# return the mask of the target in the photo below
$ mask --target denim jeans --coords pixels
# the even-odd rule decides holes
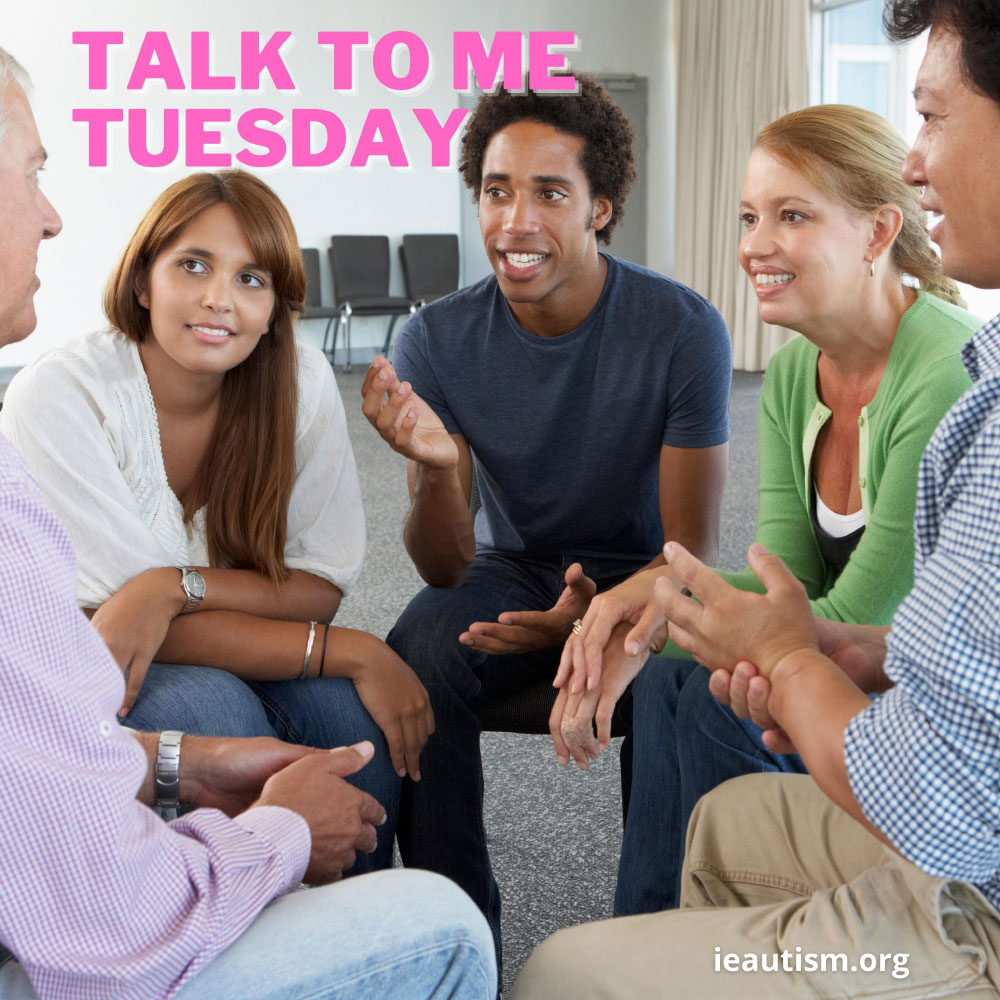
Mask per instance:
[[[481,915],[462,892],[442,878],[425,872],[396,870],[292,893],[268,905],[240,938],[180,990],[175,1000],[432,1000],[493,1000],[497,974],[489,931]],[[8,1000],[38,1000],[19,964],[11,963],[0,969],[0,995]]]
[[[458,637],[474,621],[495,621],[503,611],[550,609],[564,589],[563,574],[575,560],[603,591],[645,565],[645,560],[600,559],[556,556],[548,558],[481,552],[471,565],[462,586],[451,589],[426,587],[412,599],[385,641],[410,665],[428,690],[437,726],[422,752],[419,782],[404,781],[397,837],[404,864],[444,874],[460,885],[487,916],[501,961],[500,896],[490,865],[483,821],[483,783],[478,705],[500,695],[515,692],[542,678],[553,678],[561,652],[561,645],[526,655],[490,655],[459,644]]]
[[[702,796],[729,778],[765,771],[806,772],[800,756],[774,754],[761,743],[760,729],[748,720],[741,720],[717,701],[708,688],[710,672],[694,661],[651,656],[632,686],[633,744],[631,797],[625,825],[614,907],[616,917],[677,908],[686,830],[695,805]]]
[[[292,743],[327,748],[370,740],[376,749],[372,761],[347,780],[376,798],[386,810],[387,821],[378,831],[378,846],[371,855],[360,854],[349,875],[391,867],[393,838],[399,805],[400,780],[393,768],[384,736],[361,703],[349,678],[312,678],[282,681],[246,682],[226,671],[212,668],[154,663],[150,667],[134,707],[122,722],[134,729],[153,732],[170,729],[206,736],[247,737],[272,736]]]

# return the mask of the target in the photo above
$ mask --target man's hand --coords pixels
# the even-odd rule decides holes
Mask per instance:
[[[549,726],[559,763],[565,766],[570,757],[585,771],[600,752],[606,750],[610,740],[612,717],[615,707],[630,683],[646,663],[650,650],[646,650],[639,655],[633,656],[625,652],[623,641],[631,626],[628,622],[622,622],[613,631],[603,657],[604,667],[600,682],[596,687],[571,693],[568,684],[562,685],[550,715]],[[595,720],[597,729],[596,741],[594,734]]]
[[[270,738],[215,738],[184,734],[182,748],[180,778],[180,799],[197,807],[217,808],[232,817],[248,808],[258,798],[265,783],[271,776],[300,758],[319,751]]]
[[[127,673],[126,693],[118,715],[123,718],[134,706],[149,667],[166,636],[170,624],[183,608],[185,600],[178,570],[172,567],[162,567],[145,571],[127,582],[92,615],[91,622],[105,642],[122,671]]]
[[[882,669],[886,648],[885,639],[888,627],[839,622],[816,618],[814,622],[820,651],[836,663],[849,679],[866,693],[885,691],[891,686]],[[762,738],[767,747],[777,753],[796,753],[795,747],[779,727],[770,712],[769,703],[771,688],[770,682],[759,675],[752,663],[740,662],[732,673],[722,669],[712,672],[709,688],[721,703],[729,706],[738,717],[750,719],[764,731]]]
[[[409,774],[413,781],[420,781],[419,756],[429,736],[435,729],[434,717],[426,690],[410,667],[387,645],[376,637],[358,633],[365,646],[364,662],[352,678],[357,693],[368,712],[385,735],[394,767],[401,778]]]
[[[309,826],[311,837],[310,862],[305,874],[305,881],[311,884],[321,884],[338,880],[355,863],[357,850],[371,854],[377,843],[376,827],[386,821],[384,808],[370,795],[345,782],[343,778],[361,769],[373,756],[374,748],[369,741],[328,751],[314,750],[270,777],[255,805],[287,808],[301,815]]]
[[[562,644],[572,632],[573,622],[583,617],[596,591],[596,583],[584,574],[580,563],[573,563],[566,571],[564,579],[566,586],[556,603],[550,610],[541,612],[531,611],[503,612],[496,623],[478,622],[471,624],[468,630],[459,636],[459,642],[488,654],[519,654]]]
[[[670,637],[710,670],[720,669],[732,670],[741,659],[752,662],[762,676],[770,678],[788,654],[807,649],[818,650],[815,622],[805,590],[779,559],[757,542],[748,551],[750,567],[768,590],[764,595],[736,590],[678,544],[671,542],[665,546],[665,556],[681,582],[693,596],[687,596],[665,580],[659,581],[655,589],[655,598],[661,614],[670,622]]]
[[[408,382],[400,382],[388,360],[381,356],[375,358],[367,373],[361,390],[363,397],[362,412],[384,440],[399,454],[431,468],[446,469],[458,467],[459,453],[455,442],[433,410],[415,393]]]

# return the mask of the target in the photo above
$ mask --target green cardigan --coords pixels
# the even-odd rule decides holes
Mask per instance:
[[[922,292],[901,320],[878,391],[859,416],[859,475],[866,529],[840,577],[822,558],[810,520],[811,458],[818,433],[832,413],[818,398],[816,376],[819,348],[801,336],[779,350],[769,364],[761,394],[758,419],[758,512],[755,539],[780,556],[805,587],[817,616],[840,621],[887,625],[912,585],[914,552],[913,525],[919,460],[938,422],[971,383],[960,357],[961,348],[981,324],[972,314]],[[740,589],[761,592],[765,589],[749,568],[739,572],[718,571],[720,576]],[[667,644],[662,655],[685,656],[672,642]]]

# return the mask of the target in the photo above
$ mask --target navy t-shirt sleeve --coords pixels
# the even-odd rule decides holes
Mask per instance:
[[[711,447],[728,441],[730,433],[728,410],[732,373],[731,342],[723,317],[711,304],[702,300],[688,314],[677,334],[669,368],[668,405],[663,428],[663,445],[686,448]]]
[[[431,362],[428,340],[429,331],[419,312],[408,320],[398,336],[394,348],[392,362],[400,381],[409,381],[415,392],[436,412],[449,434],[463,433],[452,414]]]

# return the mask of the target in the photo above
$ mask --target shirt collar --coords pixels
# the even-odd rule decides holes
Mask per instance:
[[[972,380],[977,382],[985,371],[1000,369],[1000,313],[979,329],[962,349],[962,360]]]

